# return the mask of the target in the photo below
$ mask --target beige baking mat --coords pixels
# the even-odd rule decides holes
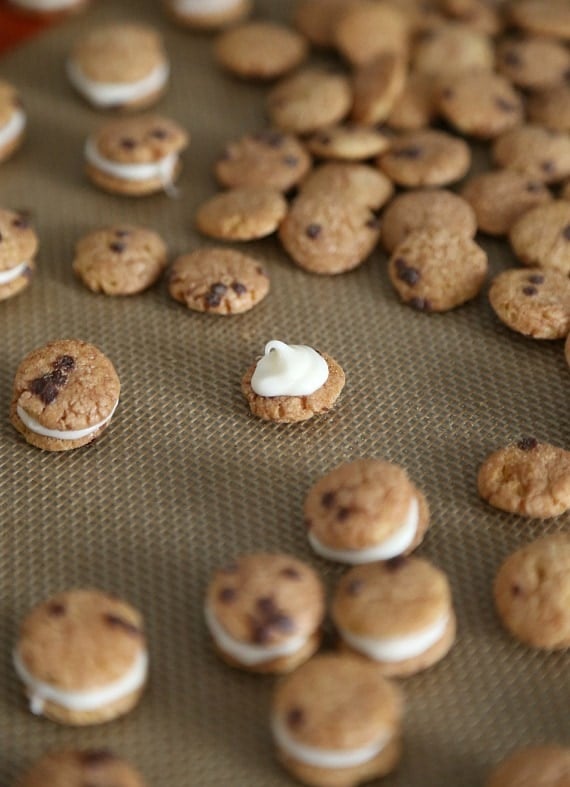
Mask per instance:
[[[202,599],[210,571],[236,552],[283,549],[311,562],[333,585],[341,570],[311,556],[302,526],[302,501],[311,482],[340,462],[362,456],[380,456],[403,464],[430,498],[433,526],[420,552],[449,572],[459,615],[459,638],[448,659],[426,673],[407,681],[406,752],[399,772],[383,782],[388,787],[480,786],[488,767],[516,745],[539,741],[570,742],[568,654],[544,655],[517,645],[504,634],[494,616],[489,588],[497,566],[508,552],[542,533],[569,530],[569,515],[545,524],[494,511],[478,499],[475,480],[479,463],[493,448],[528,434],[569,448],[568,391],[570,377],[560,342],[527,341],[496,322],[485,297],[446,315],[423,315],[400,305],[387,279],[385,256],[379,251],[357,271],[337,278],[315,278],[292,265],[273,239],[249,246],[270,271],[273,292],[251,313],[229,319],[192,313],[169,299],[163,286],[126,300],[93,295],[76,283],[70,268],[74,243],[83,232],[112,221],[142,222],[165,234],[173,256],[201,244],[192,226],[195,207],[216,190],[211,168],[225,141],[264,124],[264,88],[233,81],[214,67],[209,40],[172,27],[153,0],[100,0],[89,10],[0,62],[0,74],[18,85],[29,111],[29,133],[24,148],[0,170],[0,205],[31,211],[41,237],[38,274],[28,292],[0,304],[1,409],[7,414],[13,374],[23,354],[52,338],[78,337],[99,345],[115,363],[124,386],[121,405],[106,436],[90,448],[64,454],[47,454],[26,445],[3,417],[0,429],[0,782],[5,786],[35,757],[51,746],[112,746],[138,763],[152,785],[274,787],[293,783],[273,760],[267,718],[273,680],[233,672],[212,655],[202,620]],[[158,109],[180,121],[193,134],[177,201],[161,195],[136,201],[106,195],[91,188],[82,175],[82,148],[86,135],[102,118],[77,100],[64,79],[63,62],[73,40],[95,22],[134,18],[157,24],[165,36],[173,64],[172,87]],[[18,621],[31,605],[55,591],[79,585],[94,585],[122,594],[145,611],[152,654],[152,683],[140,706],[126,718],[95,729],[66,729],[28,714],[11,667],[10,654]],[[296,426],[274,426],[252,418],[240,393],[241,374],[270,338],[314,345],[333,355],[345,368],[348,382],[338,407],[326,417]],[[494,272],[512,263],[505,245],[487,242]],[[259,0],[259,15],[288,18],[291,4]]]

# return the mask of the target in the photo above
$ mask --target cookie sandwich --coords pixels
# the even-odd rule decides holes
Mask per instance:
[[[25,215],[4,209],[0,209],[0,300],[8,299],[28,287],[35,270],[35,258],[38,248],[38,238],[29,220]]]
[[[0,163],[12,155],[20,145],[23,139],[26,125],[26,115],[17,91],[14,86],[4,80],[0,80]]]
[[[84,787],[88,784],[111,784],[115,787],[145,787],[145,783],[140,773],[127,761],[107,749],[66,749],[48,752],[33,764],[16,782],[16,787]]]

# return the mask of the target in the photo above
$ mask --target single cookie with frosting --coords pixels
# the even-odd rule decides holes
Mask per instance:
[[[242,381],[242,391],[248,401],[252,413],[263,420],[288,423],[306,420],[318,414],[328,411],[334,404],[343,389],[345,381],[344,371],[333,358],[305,345],[288,345],[282,341],[274,340],[266,343],[264,355],[248,369]]]
[[[14,86],[4,80],[0,80],[0,162],[4,161],[14,153],[20,145],[23,139],[26,125],[26,115],[17,91]]]

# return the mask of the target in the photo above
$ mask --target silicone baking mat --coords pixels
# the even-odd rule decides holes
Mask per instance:
[[[92,295],[75,280],[70,267],[75,242],[86,231],[117,220],[146,224],[164,234],[173,256],[205,243],[193,230],[195,208],[216,190],[211,167],[227,140],[264,125],[264,87],[235,81],[215,68],[210,39],[173,27],[153,0],[99,0],[84,14],[67,21],[0,61],[0,74],[18,85],[29,112],[29,132],[23,149],[0,169],[0,204],[30,211],[42,239],[37,276],[26,293],[0,304],[1,357],[0,488],[0,783],[7,785],[38,755],[53,746],[110,746],[139,764],[150,785],[284,787],[294,782],[274,761],[267,721],[273,678],[242,674],[220,663],[211,650],[202,619],[203,592],[212,569],[236,553],[252,550],[286,550],[314,564],[332,588],[342,569],[312,556],[302,526],[302,498],[316,478],[341,462],[363,456],[379,456],[403,464],[430,499],[433,525],[420,551],[450,574],[459,621],[458,641],[445,661],[406,682],[405,756],[397,773],[381,782],[388,787],[480,786],[490,765],[518,745],[542,741],[570,742],[568,653],[542,654],[518,645],[501,630],[493,610],[490,583],[504,555],[542,533],[569,530],[569,515],[544,523],[504,514],[479,501],[476,488],[477,467],[491,450],[527,434],[569,448],[568,391],[570,377],[561,342],[528,341],[497,322],[483,293],[476,301],[445,315],[423,315],[401,305],[387,280],[385,255],[379,250],[357,271],[338,277],[314,277],[293,266],[274,239],[248,245],[272,276],[272,294],[249,314],[228,318],[193,313],[169,299],[163,284],[144,294],[123,299]],[[73,41],[94,23],[133,18],[153,23],[163,32],[173,65],[172,85],[158,110],[179,120],[192,133],[178,200],[161,195],[134,201],[92,189],[81,172],[84,137],[104,118],[81,103],[65,81],[63,63]],[[152,658],[152,680],[140,706],[126,718],[98,727],[74,730],[29,714],[11,666],[11,650],[20,618],[32,605],[57,590],[77,586],[97,586],[123,595],[145,612]],[[22,356],[51,338],[79,337],[99,345],[115,363],[124,386],[121,403],[108,433],[91,447],[63,454],[46,454],[24,443],[7,421],[13,374]],[[342,362],[348,381],[338,407],[327,416],[294,426],[267,425],[251,416],[239,390],[241,375],[271,337],[316,346]],[[494,273],[514,263],[505,244],[484,240]],[[258,0],[258,16],[288,19],[292,4]]]

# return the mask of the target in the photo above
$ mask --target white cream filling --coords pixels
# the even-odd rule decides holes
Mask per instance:
[[[449,622],[449,614],[446,614],[430,626],[423,630],[407,636],[388,638],[373,638],[356,635],[343,628],[338,627],[342,637],[354,649],[377,661],[395,663],[419,656],[439,641],[443,636]]]
[[[20,276],[24,273],[28,266],[28,262],[24,262],[16,266],[5,271],[0,271],[0,286],[9,283],[14,280]]]
[[[290,655],[297,652],[306,644],[308,637],[302,635],[290,638],[285,642],[277,645],[269,646],[244,643],[237,640],[227,633],[217,620],[210,606],[206,604],[204,612],[207,625],[214,640],[220,649],[246,666],[252,666],[270,661],[278,657]]]
[[[118,399],[110,414],[103,420],[95,425],[78,430],[63,430],[49,429],[43,426],[33,418],[18,404],[17,407],[17,414],[26,427],[31,431],[39,435],[51,438],[63,440],[78,440],[88,436],[101,428],[110,421],[118,404]]]
[[[37,715],[42,715],[46,702],[52,702],[71,711],[95,711],[117,701],[131,694],[144,685],[148,671],[148,655],[145,650],[138,654],[134,664],[121,679],[97,689],[75,692],[62,690],[34,678],[25,666],[16,650],[13,655],[13,661],[16,672],[26,687],[30,698],[30,707],[32,712]]]
[[[318,768],[339,769],[356,767],[373,760],[385,748],[391,737],[390,733],[385,731],[380,734],[375,742],[363,747],[347,750],[323,749],[306,745],[300,743],[291,736],[280,721],[274,717],[271,724],[273,736],[277,744],[285,753],[301,763]]]
[[[74,62],[68,61],[66,68],[69,79],[75,88],[92,104],[98,107],[111,107],[140,99],[152,94],[163,88],[169,78],[169,67],[166,63],[160,64],[147,76],[135,82],[111,83],[98,82],[88,78]]]
[[[251,379],[251,387],[256,394],[266,397],[287,396],[306,396],[313,393],[324,385],[329,375],[328,363],[317,351],[310,347],[302,345],[288,345],[282,341],[274,340],[266,344],[263,355],[258,362]]]
[[[317,539],[310,530],[308,535],[309,541],[315,552],[325,558],[331,560],[355,565],[368,563],[383,560],[388,560],[401,554],[412,544],[416,535],[419,522],[419,504],[417,498],[413,498],[410,504],[406,520],[403,524],[390,538],[375,546],[359,550],[338,550],[327,546]]]
[[[169,154],[156,162],[131,164],[117,163],[103,157],[98,151],[94,140],[90,138],[86,142],[85,153],[87,161],[102,172],[126,181],[144,181],[159,178],[166,190],[172,186],[174,173],[178,159],[178,153]]]
[[[24,112],[20,109],[15,109],[7,123],[0,127],[0,148],[13,142],[24,130],[26,123],[26,117]]]
[[[41,11],[51,11],[71,7],[78,4],[78,0],[11,0],[12,4],[29,9]]]
[[[207,15],[215,13],[219,13],[230,10],[237,7],[241,4],[242,0],[171,0],[172,7],[177,11],[184,14]]]

